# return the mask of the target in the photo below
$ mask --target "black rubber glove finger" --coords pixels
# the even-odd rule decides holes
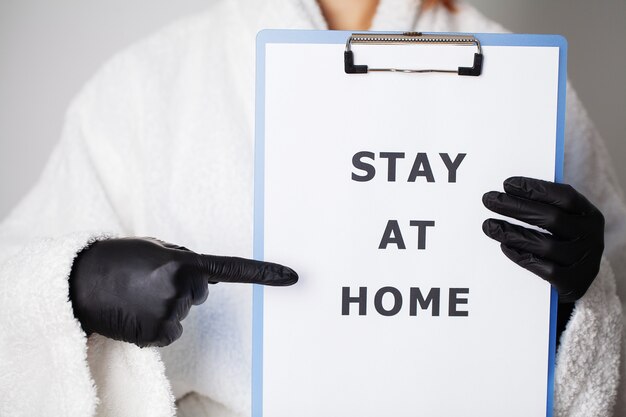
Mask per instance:
[[[205,277],[201,276],[192,280],[191,293],[191,300],[193,305],[200,305],[204,303],[207,299],[209,295],[208,283]]]
[[[483,194],[483,204],[490,210],[508,217],[514,218],[523,222],[541,227],[562,238],[573,238],[578,237],[581,233],[581,223],[571,217],[580,217],[571,214],[555,206],[530,200],[523,198],[495,191],[491,191]]]
[[[503,184],[505,192],[508,194],[535,201],[555,206],[573,214],[589,214],[597,210],[584,196],[576,191],[571,185],[551,182],[527,177],[516,176],[506,179]]]
[[[178,270],[175,279],[178,286],[177,297],[181,299],[186,297],[190,298],[191,305],[199,305],[205,302],[209,294],[208,284],[209,284],[205,275],[196,265],[189,265],[185,255],[184,257],[177,257],[178,261],[181,265]]]
[[[589,260],[593,258],[593,255],[586,255],[573,265],[563,266],[556,263],[539,257],[534,254],[528,252],[524,252],[501,244],[501,250],[507,257],[520,266],[532,272],[547,281],[554,286],[559,294],[559,303],[570,303],[574,302],[583,296],[593,281],[599,270]],[[576,271],[582,269],[587,270],[588,276],[593,277],[582,283],[577,281],[574,286],[572,280],[576,280]]]
[[[574,226],[572,232],[577,231],[578,235],[575,237],[598,234],[598,231],[604,229],[604,218],[602,214],[592,203],[569,184],[556,183],[525,177],[511,177],[504,181],[504,188],[507,194],[513,195],[543,203],[556,207],[567,212],[570,216],[563,216],[562,221]]]
[[[493,219],[488,219],[483,222],[483,230],[486,235],[508,247],[515,249],[522,252],[528,252],[540,257],[561,265],[567,265],[575,263],[580,257],[584,255],[584,248],[576,242],[559,240],[552,235],[544,233],[521,226],[511,224],[503,220]]]
[[[159,339],[145,346],[150,346],[163,347],[169,345],[181,337],[183,332],[183,326],[178,320],[172,319],[171,320],[167,320],[162,323],[160,328]]]
[[[209,283],[223,282],[240,283],[252,283],[276,286],[285,286],[295,284],[298,280],[298,276],[296,272],[290,268],[278,264],[235,257],[190,254],[189,261],[197,265]]]
[[[192,297],[186,297],[179,300],[175,303],[175,312],[173,316],[177,321],[182,321],[186,318],[190,311],[193,304]]]

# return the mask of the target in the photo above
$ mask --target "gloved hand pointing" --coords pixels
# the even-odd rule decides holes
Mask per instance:
[[[291,269],[280,265],[240,258],[197,254],[185,248],[148,238],[126,238],[99,241],[80,252],[73,265],[70,277],[70,296],[75,316],[88,334],[95,332],[113,339],[134,343],[140,346],[166,346],[180,337],[183,330],[180,321],[184,319],[192,306],[202,304],[208,297],[208,284],[223,282],[255,283],[267,285],[291,285],[297,282],[299,276]]]
[[[501,250],[513,261],[551,283],[559,292],[559,301],[563,303],[571,303],[583,296],[598,273],[604,246],[604,218],[601,212],[583,196],[569,185],[556,183],[523,177],[511,177],[504,181],[504,193],[493,191],[486,193],[483,197],[483,203],[489,210],[542,228],[552,233],[545,233],[509,223],[503,220],[487,219],[483,224],[483,230],[490,237],[501,242]]]

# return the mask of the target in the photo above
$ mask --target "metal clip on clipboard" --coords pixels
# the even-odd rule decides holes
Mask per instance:
[[[406,32],[399,34],[394,34],[354,33],[347,39],[344,55],[344,66],[346,74],[364,74],[370,72],[391,72],[414,73],[448,73],[469,76],[479,76],[482,72],[483,56],[480,41],[475,37],[471,35],[439,35],[425,34],[421,32]],[[354,54],[350,47],[354,44],[389,44],[393,45],[406,44],[410,43],[459,45],[469,46],[476,45],[478,52],[474,54],[473,67],[460,67],[456,70],[448,69],[436,69],[432,68],[420,69],[380,68],[370,68],[366,65],[354,65]]]

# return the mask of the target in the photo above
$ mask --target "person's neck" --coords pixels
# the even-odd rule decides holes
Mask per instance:
[[[318,0],[322,13],[328,25],[328,28],[332,30],[368,30],[371,26],[379,1],[380,0]]]

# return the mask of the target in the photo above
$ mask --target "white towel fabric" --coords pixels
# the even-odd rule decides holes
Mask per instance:
[[[213,285],[207,302],[189,313],[182,339],[165,349],[142,349],[93,334],[88,340],[73,316],[66,282],[75,254],[95,239],[106,238],[106,234],[153,236],[206,253],[251,257],[254,65],[254,38],[259,28],[326,28],[315,0],[224,0],[215,2],[206,13],[175,24],[113,57],[86,86],[70,106],[63,135],[37,185],[0,226],[0,416],[173,416],[177,405],[181,416],[242,417],[250,414],[251,289],[242,285]],[[617,392],[623,395],[618,369],[624,324],[618,294],[624,299],[626,283],[626,206],[604,146],[572,89],[568,89],[565,179],[592,200],[606,215],[606,253],[598,278],[576,307],[561,341],[556,370],[555,416],[607,417],[626,413],[624,402],[613,412]],[[499,32],[503,29],[464,4],[455,15],[439,9],[418,13],[419,5],[413,0],[381,0],[372,30]]]

